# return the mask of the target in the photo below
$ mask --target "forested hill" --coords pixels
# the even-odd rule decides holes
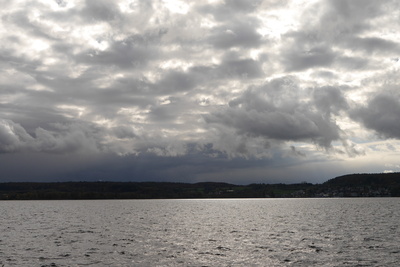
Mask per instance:
[[[331,179],[324,183],[325,186],[337,187],[348,186],[388,186],[386,187],[400,186],[400,173],[380,173],[376,174],[372,173],[373,174],[351,174],[338,177]]]
[[[0,183],[0,199],[22,199],[122,199],[155,199],[188,198],[249,198],[272,197],[291,197],[293,192],[310,189],[314,185],[305,183],[288,185],[284,184],[261,184],[237,185],[225,183],[209,182],[204,182],[192,184],[186,183],[154,182],[63,182],[61,183]]]
[[[372,173],[370,174],[351,174],[338,177],[329,180],[321,185],[317,186],[314,191],[313,196],[320,197],[396,197],[400,197],[400,173]]]
[[[333,178],[322,184],[301,183],[297,184],[260,184],[238,185],[225,183],[205,182],[192,184],[186,183],[154,182],[76,182],[42,183],[25,182],[21,183],[0,183],[0,200],[7,200],[74,199],[153,199],[176,198],[257,198],[308,197],[400,197],[400,173],[388,173],[386,174],[352,174]]]

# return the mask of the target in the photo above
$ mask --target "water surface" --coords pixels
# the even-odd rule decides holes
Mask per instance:
[[[110,200],[80,201],[0,201],[1,222],[0,229],[0,266],[400,266],[400,235],[399,231],[400,207],[400,198],[354,198],[352,199],[213,199],[191,200]]]

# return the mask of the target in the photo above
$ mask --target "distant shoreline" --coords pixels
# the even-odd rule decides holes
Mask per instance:
[[[380,174],[351,174],[333,178],[322,184],[301,183],[293,184],[260,184],[239,185],[216,182],[204,182],[192,184],[188,183],[162,182],[56,182],[52,183],[34,182],[16,182],[0,183],[0,200],[72,200],[95,199],[195,199],[218,198],[311,198],[334,197],[400,197],[400,173],[382,173]]]

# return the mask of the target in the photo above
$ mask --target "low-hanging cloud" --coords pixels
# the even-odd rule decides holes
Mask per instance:
[[[89,151],[98,152],[102,147],[100,138],[96,136],[99,132],[99,129],[87,127],[87,125],[77,124],[64,125],[58,124],[53,125],[54,130],[52,131],[41,128],[40,127],[36,129],[33,135],[31,135],[19,124],[9,120],[0,120],[0,152],[5,153],[31,151],[57,153],[65,153],[67,154],[82,151]]]
[[[29,146],[33,139],[25,130],[21,125],[13,123],[12,121],[4,120],[0,120],[0,152],[4,153],[5,152],[14,152],[23,149],[28,146]]]

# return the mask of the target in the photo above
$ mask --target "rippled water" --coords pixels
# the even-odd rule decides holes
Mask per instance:
[[[369,199],[241,199],[185,200],[132,200],[68,201],[0,201],[1,222],[0,229],[0,266],[183,266],[400,266],[400,235],[399,230],[400,208],[400,199],[395,198]]]

